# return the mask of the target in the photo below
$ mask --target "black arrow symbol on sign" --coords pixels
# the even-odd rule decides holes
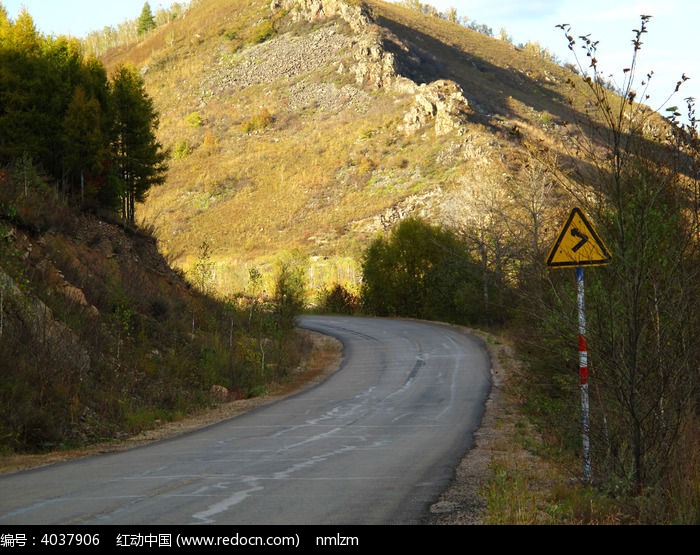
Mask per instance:
[[[572,236],[580,238],[580,241],[571,249],[574,253],[578,251],[588,240],[588,236],[580,232],[578,228],[572,228],[570,232]]]

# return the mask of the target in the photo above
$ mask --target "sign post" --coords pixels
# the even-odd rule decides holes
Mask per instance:
[[[583,459],[584,479],[587,483],[591,481],[590,443],[589,435],[590,429],[589,416],[588,373],[588,360],[586,336],[586,325],[584,305],[584,275],[582,267],[576,267],[577,285],[577,296],[579,331],[579,368],[581,399],[581,408],[583,435]]]
[[[611,260],[611,256],[608,250],[582,211],[574,207],[550,251],[547,260],[547,265],[553,268],[575,268],[577,281],[578,331],[579,370],[581,397],[581,408],[583,435],[583,466],[584,480],[589,483],[592,479],[590,453],[590,437],[588,379],[588,354],[586,338],[586,327],[584,293],[584,266],[598,266],[608,264]]]

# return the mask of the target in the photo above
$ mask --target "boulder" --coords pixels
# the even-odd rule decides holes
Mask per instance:
[[[421,84],[416,93],[413,106],[405,116],[402,128],[407,135],[413,134],[430,124],[434,125],[436,135],[440,136],[449,133],[462,127],[473,112],[470,107],[461,87],[455,82],[448,80],[438,80],[428,84]]]

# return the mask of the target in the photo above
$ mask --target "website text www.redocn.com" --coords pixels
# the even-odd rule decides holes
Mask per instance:
[[[196,536],[182,535],[178,534],[176,538],[176,544],[178,547],[199,546],[203,547],[210,546],[239,546],[244,547],[254,546],[269,547],[273,546],[286,547],[299,547],[300,543],[300,539],[298,534],[290,536],[248,536],[237,534],[230,536]]]

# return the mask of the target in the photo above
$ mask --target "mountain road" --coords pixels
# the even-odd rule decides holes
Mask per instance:
[[[299,326],[337,338],[343,344],[343,358],[339,369],[321,383],[279,401],[182,436],[125,451],[94,456],[0,476],[0,526],[14,524],[179,524],[336,524],[418,524],[447,486],[460,460],[473,444],[473,433],[478,429],[492,384],[489,355],[481,340],[457,327],[414,320],[328,316],[302,316]]]

